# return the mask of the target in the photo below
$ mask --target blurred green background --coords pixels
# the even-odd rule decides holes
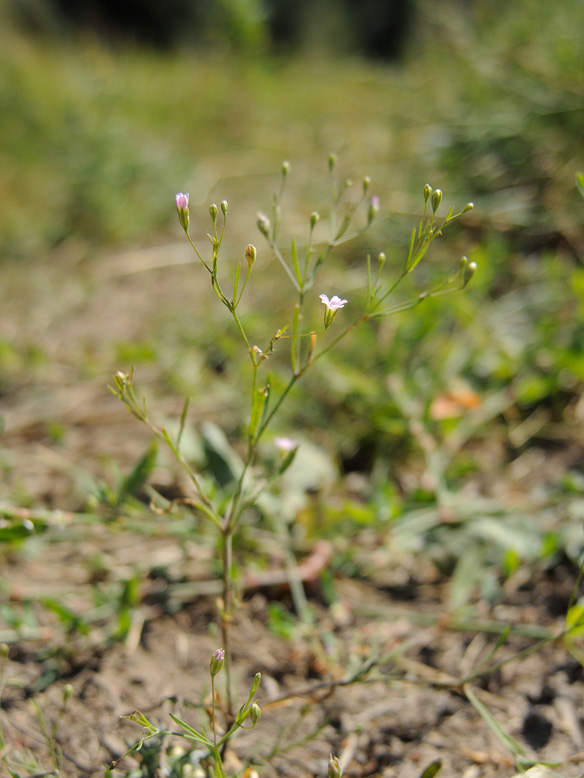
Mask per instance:
[[[312,373],[285,406],[277,432],[307,434],[326,451],[338,479],[325,499],[304,512],[307,533],[412,518],[411,510],[428,505],[431,512],[403,524],[404,548],[434,547],[437,564],[460,554],[447,533],[509,573],[525,558],[581,551],[576,536],[584,492],[584,271],[582,267],[584,202],[576,187],[576,171],[584,169],[584,3],[575,0],[551,6],[543,0],[463,0],[388,2],[241,0],[106,3],[1,0],[0,7],[0,252],[1,288],[0,388],[5,415],[4,496],[15,504],[87,509],[88,479],[78,467],[102,474],[103,458],[128,464],[116,434],[99,440],[93,435],[111,414],[92,397],[85,402],[98,410],[90,428],[72,425],[63,406],[50,399],[59,388],[92,385],[102,391],[112,373],[135,363],[137,376],[155,399],[190,393],[197,416],[219,420],[230,440],[236,440],[247,406],[246,361],[212,295],[195,292],[197,270],[162,266],[183,263],[184,245],[173,204],[176,191],[191,192],[191,234],[205,246],[210,201],[230,201],[224,267],[232,269],[248,241],[258,244],[259,258],[247,301],[246,321],[257,338],[281,325],[289,293],[255,227],[255,211],[269,209],[283,159],[291,160],[290,180],[283,203],[282,239],[287,251],[291,234],[304,234],[311,211],[326,209],[328,153],[338,153],[341,175],[370,178],[382,205],[374,230],[338,254],[325,279],[356,311],[364,292],[364,255],[386,250],[388,275],[401,267],[411,228],[420,216],[425,181],[444,190],[447,205],[476,204],[432,251],[420,274],[420,283],[449,270],[464,253],[480,267],[467,291],[361,330]],[[33,439],[52,452],[74,485],[66,495],[34,487],[21,474]],[[497,535],[495,517],[519,506],[517,533]],[[127,484],[117,496],[93,484],[94,497],[119,511],[128,495]],[[440,510],[446,501],[457,510],[447,527]],[[111,293],[117,274],[131,276],[136,278]],[[76,455],[82,435],[87,458]]]

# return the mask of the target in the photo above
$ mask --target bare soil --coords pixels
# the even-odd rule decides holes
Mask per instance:
[[[198,726],[209,702],[208,660],[219,644],[214,586],[208,550],[167,535],[140,535],[105,525],[78,526],[85,471],[99,477],[108,471],[103,455],[124,466],[145,449],[149,436],[105,390],[114,357],[103,347],[122,335],[129,341],[146,337],[153,314],[151,289],[156,288],[155,306],[195,306],[198,293],[185,283],[184,249],[172,247],[96,263],[79,277],[80,258],[73,249],[60,262],[70,262],[72,278],[46,270],[32,282],[11,278],[12,299],[4,298],[0,314],[1,330],[23,348],[40,344],[47,358],[35,376],[15,370],[2,388],[4,507],[16,492],[28,494],[29,504],[66,512],[60,514],[65,541],[54,530],[50,541],[10,551],[2,556],[0,629],[10,633],[9,608],[50,595],[82,613],[90,608],[97,556],[115,581],[157,566],[173,570],[172,583],[144,577],[128,634],[122,642],[106,641],[98,623],[90,634],[65,634],[55,614],[38,607],[30,638],[11,641],[0,713],[6,752],[13,757],[29,748],[47,771],[52,764],[37,710],[42,711],[50,726],[60,707],[65,683],[74,690],[58,728],[57,741],[62,751],[62,777],[98,775],[140,737],[141,729],[123,717],[138,709],[155,723],[170,727],[169,711]],[[557,763],[564,778],[576,778],[584,773],[584,671],[562,642],[551,640],[535,649],[538,629],[559,635],[577,573],[564,561],[508,582],[504,602],[491,608],[477,603],[469,630],[448,614],[445,579],[425,560],[390,556],[365,579],[336,576],[332,606],[316,575],[305,583],[315,623],[295,625],[286,639],[275,634],[267,609],[271,601],[293,608],[286,586],[248,585],[237,611],[232,636],[235,679],[242,698],[256,672],[263,673],[258,698],[264,711],[258,725],[231,741],[226,764],[234,772],[251,761],[262,775],[326,776],[329,753],[338,754],[351,777],[417,778],[434,759],[443,762],[441,775],[468,778],[508,778],[518,772],[509,751],[465,697],[465,680],[502,729],[525,749],[525,759]],[[113,771],[118,776],[141,763],[133,753]],[[157,761],[160,777],[173,752],[163,748]],[[491,657],[504,624],[514,625],[503,644]],[[202,400],[195,411],[202,417],[218,409]],[[65,439],[55,444],[55,421],[66,431]],[[172,274],[155,266],[178,262]],[[168,748],[184,746],[185,741],[167,739]],[[541,462],[540,477],[550,476]],[[299,564],[314,551],[308,547]]]

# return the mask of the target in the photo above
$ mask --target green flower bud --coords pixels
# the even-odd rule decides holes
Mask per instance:
[[[474,203],[472,202],[470,202],[466,204],[461,213],[465,213],[473,209],[474,207]]]
[[[73,694],[73,686],[70,684],[66,684],[63,689],[63,702],[64,704],[70,699]]]
[[[386,261],[386,256],[384,252],[380,252],[377,259],[378,263],[378,269],[380,272],[382,268]]]
[[[130,382],[128,375],[118,370],[114,376],[114,382],[117,389],[119,393],[123,393]]]
[[[221,210],[224,218],[225,218],[227,213],[228,207],[228,202],[225,200],[224,199],[221,203]]]
[[[342,766],[338,757],[330,755],[329,759],[328,774],[328,778],[341,778],[343,771]]]
[[[259,687],[261,680],[261,673],[258,672],[254,677],[254,679],[251,686],[249,695],[250,699],[256,692]]]
[[[285,179],[290,169],[290,165],[289,161],[285,160],[282,164],[282,175]]]
[[[366,195],[369,189],[371,184],[371,180],[369,176],[365,176],[363,180],[363,194]]]
[[[251,270],[256,259],[257,253],[255,246],[249,243],[245,250],[245,257],[248,265],[248,269]]]
[[[253,726],[255,727],[261,715],[261,708],[257,702],[251,706],[250,712],[250,716]]]
[[[372,196],[368,211],[368,224],[370,224],[379,210],[379,196]]]
[[[209,211],[213,224],[215,225],[217,221],[218,212],[218,208],[216,204],[212,203],[209,207]]]
[[[431,201],[433,211],[435,214],[440,205],[443,195],[442,190],[436,188],[432,194]]]
[[[320,216],[318,212],[315,211],[311,214],[310,219],[310,226],[311,230],[313,229],[320,219]]]
[[[337,155],[333,152],[332,151],[329,155],[328,162],[328,166],[330,171],[332,171],[335,167],[337,160]]]
[[[468,284],[473,276],[477,269],[477,263],[473,261],[469,262],[465,269],[464,268],[463,281],[464,285]]]
[[[256,221],[258,228],[263,235],[269,239],[269,235],[271,224],[269,219],[263,212],[258,212],[256,216]]]
[[[427,203],[429,199],[432,194],[433,190],[430,184],[428,182],[424,187],[423,194],[424,192],[424,199],[426,203]]]

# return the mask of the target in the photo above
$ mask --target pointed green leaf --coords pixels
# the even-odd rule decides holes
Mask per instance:
[[[432,778],[440,771],[442,764],[442,760],[438,759],[429,764],[423,771],[420,776],[420,778]]]
[[[171,713],[168,714],[176,724],[188,734],[189,738],[194,740],[208,747],[213,748],[213,744],[201,733],[196,730],[176,716]]]
[[[525,751],[519,743],[507,733],[501,727],[490,712],[476,696],[470,686],[464,684],[463,689],[464,694],[485,722],[506,748],[516,757],[524,755]]]
[[[297,251],[295,240],[296,239],[292,238],[291,245],[291,256],[295,273],[299,284],[302,285],[302,278],[298,260],[298,256]]]

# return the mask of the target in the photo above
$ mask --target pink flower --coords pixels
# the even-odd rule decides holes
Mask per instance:
[[[348,303],[348,301],[342,299],[336,295],[329,299],[326,294],[321,294],[320,298],[322,302],[326,306],[328,311],[330,311],[334,313]]]
[[[298,446],[298,442],[286,437],[276,437],[274,440],[274,444],[280,451],[285,452],[289,452],[295,450]]]
[[[338,310],[344,307],[344,306],[348,301],[339,297],[335,294],[330,300],[326,294],[320,294],[320,299],[325,306],[324,323],[324,328],[327,329],[332,323]]]
[[[178,216],[179,222],[188,235],[189,219],[189,210],[188,206],[189,202],[189,194],[177,193],[175,197]]]

